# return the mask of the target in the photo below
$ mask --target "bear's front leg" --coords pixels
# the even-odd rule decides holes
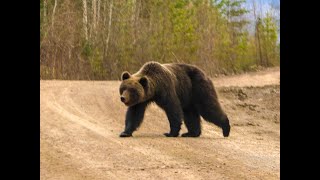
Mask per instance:
[[[148,102],[144,102],[133,106],[131,106],[129,107],[126,114],[125,126],[125,130],[120,134],[120,137],[131,137],[133,132],[140,126],[144,117],[145,110],[147,106]]]

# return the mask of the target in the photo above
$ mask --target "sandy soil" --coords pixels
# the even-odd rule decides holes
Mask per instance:
[[[41,179],[179,179],[280,179],[280,68],[272,68],[265,71],[233,76],[214,78],[213,80],[219,95],[219,99],[231,122],[232,129],[229,138],[224,138],[220,129],[212,124],[202,121],[203,134],[198,138],[167,138],[161,135],[169,130],[169,124],[164,112],[155,105],[151,105],[147,111],[142,125],[132,138],[118,138],[124,127],[124,116],[127,108],[120,102],[118,90],[119,81],[40,81],[40,175]],[[181,133],[186,132],[184,124]]]

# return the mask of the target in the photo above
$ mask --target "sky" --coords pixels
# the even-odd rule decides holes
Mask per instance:
[[[259,14],[262,18],[265,17],[266,13],[268,12],[272,14],[276,17],[279,29],[278,34],[278,42],[280,42],[280,0],[246,0],[246,3],[243,5],[251,12],[246,15],[246,16],[249,20],[250,18],[250,22],[254,22],[253,19],[254,19],[253,8],[253,1],[255,2],[256,6],[256,12],[257,16]],[[248,25],[249,31],[251,33],[255,32],[254,31],[254,24],[252,23]]]

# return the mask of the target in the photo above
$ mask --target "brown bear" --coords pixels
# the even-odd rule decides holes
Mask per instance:
[[[182,137],[199,137],[201,133],[200,115],[207,121],[213,123],[222,129],[224,138],[229,136],[230,129],[229,120],[226,114],[222,109],[218,101],[218,97],[212,82],[204,72],[197,67],[192,65],[180,63],[161,64],[157,62],[148,62],[136,73],[131,75],[129,72],[123,72],[121,76],[122,82],[120,86],[120,99],[128,108],[125,121],[125,129],[120,135],[120,137],[129,137],[141,124],[144,117],[145,110],[150,103],[154,102],[166,112],[170,125],[170,132],[163,134],[168,137],[177,137],[181,128],[182,118],[189,132],[182,134]]]

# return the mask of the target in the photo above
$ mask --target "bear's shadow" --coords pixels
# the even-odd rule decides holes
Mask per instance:
[[[200,139],[198,140],[203,139],[219,140],[226,139],[228,138],[220,137],[210,137],[206,136],[194,137],[180,137],[182,136],[174,137],[167,137],[163,135],[155,134],[138,134],[140,135],[135,135],[129,138],[138,139],[153,139],[157,138],[162,139]]]

